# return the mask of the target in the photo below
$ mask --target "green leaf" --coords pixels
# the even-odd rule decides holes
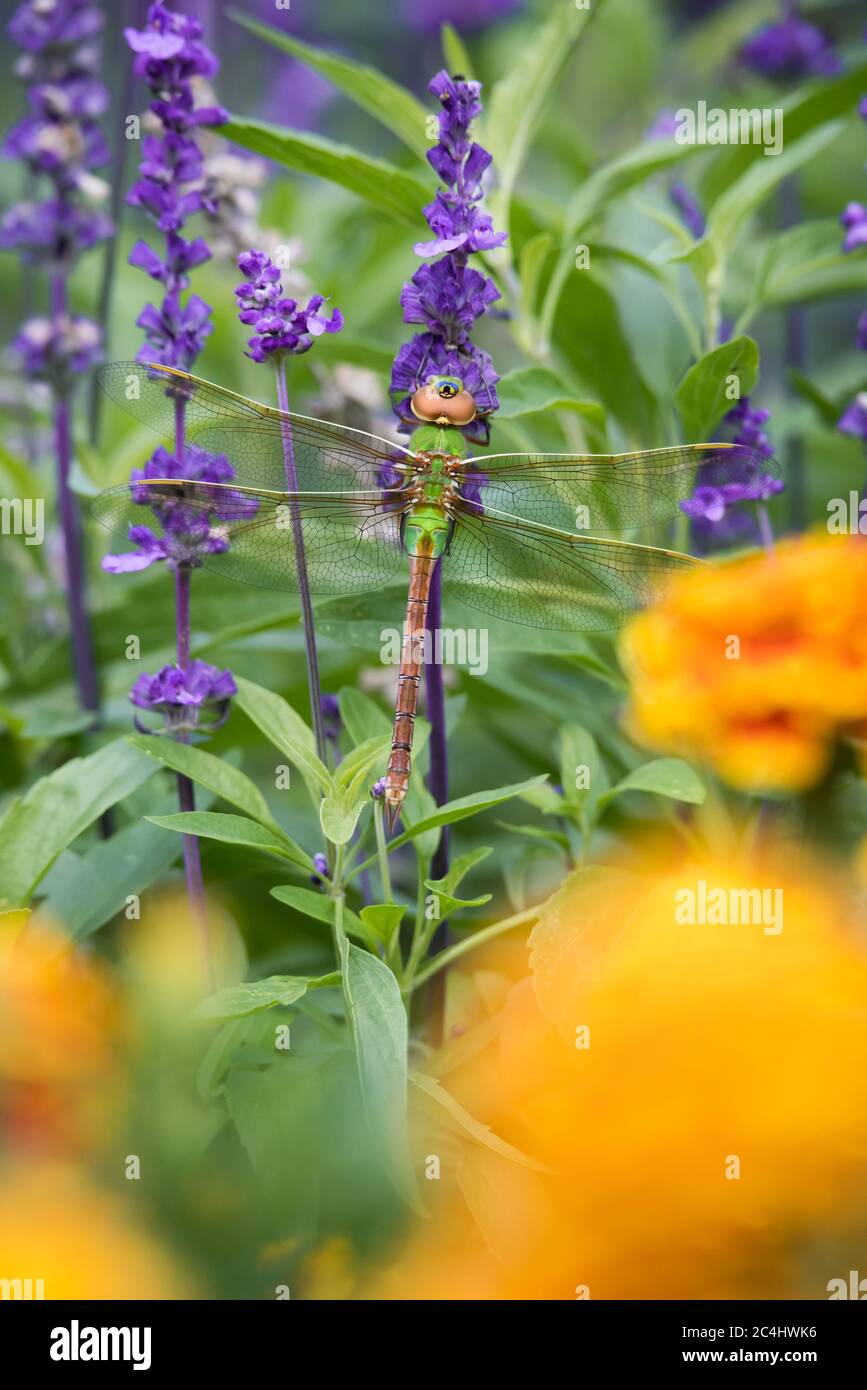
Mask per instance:
[[[547,773],[520,783],[474,794],[446,803],[431,814],[410,827],[390,842],[389,852],[429,829],[456,822],[479,813],[514,797],[520,796],[531,789],[543,785],[547,778]]]
[[[843,122],[835,120],[825,123],[801,138],[787,143],[782,153],[776,156],[758,158],[720,195],[708,213],[705,237],[717,247],[722,259],[730,253],[745,223],[785,178],[821,153],[838,138],[843,128]]]
[[[420,221],[419,209],[431,200],[431,184],[383,160],[370,157],[348,146],[331,141],[324,137],[282,128],[257,121],[235,117],[220,128],[222,136],[258,154],[299,172],[331,181],[364,199],[402,223],[417,226]]]
[[[533,39],[523,47],[519,60],[492,88],[479,139],[492,153],[499,180],[496,202],[500,222],[507,223],[510,203],[519,172],[535,137],[547,105],[553,99],[559,78],[592,17],[602,8],[605,0],[597,0],[591,9],[578,9],[572,4],[559,4],[553,7],[547,19],[537,28]]]
[[[542,1173],[552,1171],[497,1136],[488,1126],[474,1118],[435,1078],[411,1069],[409,1073],[409,1082],[428,1102],[424,1107],[427,1113],[441,1121],[445,1120],[453,1130],[464,1135],[502,1157],[520,1165]]]
[[[325,987],[339,984],[340,976],[336,973],[319,977],[275,976],[253,982],[241,983],[222,990],[202,1001],[195,1010],[193,1016],[200,1020],[223,1020],[241,1017],[277,1006],[290,1006],[304,995],[308,988]]]
[[[564,216],[562,241],[557,263],[549,281],[541,314],[541,334],[544,342],[550,340],[558,304],[566,284],[575,269],[576,246],[585,232],[603,213],[613,200],[654,175],[670,168],[695,154],[701,147],[680,144],[673,140],[646,141],[600,167],[581,183],[567,205]]]
[[[578,723],[565,726],[560,733],[560,758],[561,780],[566,801],[579,809],[582,824],[592,824],[595,819],[596,807],[609,786],[609,779],[595,739],[591,733]]]
[[[566,385],[550,370],[540,367],[527,367],[513,370],[501,378],[497,386],[500,403],[499,415],[505,419],[515,419],[541,411],[568,410],[581,415],[590,421],[597,430],[603,430],[605,425],[605,410],[597,402],[578,400]]]
[[[562,816],[566,813],[565,797],[546,782],[521,794],[521,799],[545,815]]]
[[[67,851],[56,860],[43,884],[46,891],[36,917],[61,923],[74,940],[80,940],[97,930],[124,909],[130,896],[139,896],[161,877],[180,854],[181,845],[155,828],[141,821],[118,830],[109,840],[96,842],[82,855]]]
[[[522,248],[519,263],[519,277],[521,285],[521,308],[522,318],[529,323],[535,318],[539,300],[543,272],[549,256],[555,245],[554,237],[548,232],[541,232],[527,241]]]
[[[867,60],[853,57],[842,74],[826,81],[813,80],[774,102],[783,109],[786,140],[790,144],[828,121],[838,117],[850,118],[867,84]],[[745,144],[721,149],[716,158],[711,161],[702,179],[702,202],[709,208],[752,163],[775,163],[778,157],[765,157],[761,146]],[[728,44],[716,45],[712,66],[715,71],[719,61],[719,53],[727,50]],[[736,17],[732,6],[732,18]]]
[[[452,862],[446,875],[438,881],[434,891],[440,891],[447,894],[452,894],[459,886],[465,876],[478,864],[484,861],[492,852],[492,847],[478,847],[459,856]]]
[[[362,908],[360,912],[361,919],[375,937],[386,944],[390,942],[394,934],[399,930],[400,924],[407,910],[405,906],[398,904],[376,904]]]
[[[273,820],[263,796],[251,779],[223,759],[200,748],[160,737],[134,734],[127,736],[127,743],[156,762],[188,777],[245,812],[250,817],[280,834],[279,828]]]
[[[320,822],[326,838],[334,845],[341,846],[348,843],[355,831],[360,815],[370,801],[369,793],[360,796],[344,788],[325,795],[320,804]]]
[[[304,915],[332,926],[335,921],[335,900],[326,894],[292,885],[280,885],[270,889],[270,896],[292,907]],[[376,945],[374,939],[364,923],[351,910],[344,906],[343,911],[343,924],[346,932],[372,946]]]
[[[339,704],[341,719],[356,747],[371,738],[387,736],[391,732],[392,722],[384,710],[371,697],[354,687],[343,687],[339,693]]]
[[[706,797],[706,787],[689,764],[678,758],[664,758],[651,761],[633,770],[600,799],[605,804],[614,797],[628,791],[643,791],[691,804],[702,804]]]
[[[712,439],[713,432],[738,398],[726,393],[730,386],[729,377],[737,377],[740,398],[752,392],[758,377],[759,354],[755,340],[746,336],[740,336],[710,351],[690,368],[677,388],[676,401],[682,420],[684,436],[688,442],[701,442]]]
[[[273,826],[266,827],[249,818],[230,814],[197,811],[147,817],[149,823],[183,834],[189,834],[229,844],[263,850],[290,861],[308,871],[313,871],[313,859],[284,832],[276,834]]]
[[[390,749],[391,735],[390,730],[370,737],[354,747],[341,761],[334,774],[334,785],[339,789],[357,793],[369,778],[370,771],[376,764],[385,760]]]
[[[750,297],[750,306],[740,321],[742,325],[760,309],[808,302],[825,296],[867,292],[867,258],[841,251],[841,227],[834,218],[797,225],[769,238],[760,257]]]
[[[21,798],[10,805],[0,822],[0,906],[24,906],[56,857],[109,808],[130,795],[152,775],[154,767],[123,739],[106,745],[88,757],[73,759],[37,782]]]
[[[228,16],[274,47],[288,53],[325,78],[393,133],[416,154],[424,159],[428,146],[425,137],[426,110],[409,91],[378,70],[330,51],[317,48],[271,26],[259,22],[231,8]]]
[[[558,847],[567,851],[571,850],[568,835],[544,827],[531,825],[517,825],[499,820],[496,824],[505,831],[524,837],[549,843],[554,847]]]
[[[331,791],[333,784],[331,773],[315,753],[315,740],[313,732],[301,717],[282,697],[238,675],[236,679],[238,690],[235,702],[271,743],[295,766],[301,771],[309,787],[315,787],[322,792]]]
[[[397,1189],[412,1206],[419,1207],[410,1157],[407,1122],[407,1062],[408,1032],[406,1011],[398,982],[392,971],[376,956],[350,943],[344,931],[338,928],[337,938],[345,1003],[354,1041],[360,1083],[366,1111],[373,1133],[384,1136],[392,1174]]]
[[[449,23],[444,23],[441,27],[441,43],[446,67],[450,74],[454,75],[460,73],[471,79],[473,75],[472,60],[457,30]]]

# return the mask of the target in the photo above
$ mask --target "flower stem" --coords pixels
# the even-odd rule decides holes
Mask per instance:
[[[200,935],[207,979],[212,992],[217,986],[215,967],[209,926],[198,836],[185,834],[181,837],[188,898],[191,913]],[[184,671],[190,666],[190,603],[192,570],[189,566],[179,565],[175,571],[176,649],[178,666]],[[177,773],[178,806],[182,812],[195,812],[195,793],[192,781],[183,774]],[[179,399],[175,405],[175,453],[178,463],[182,464],[185,442],[184,402]],[[189,742],[187,732],[179,732],[176,736],[178,742]]]
[[[383,801],[377,798],[374,802],[374,818],[378,860],[384,903],[391,904],[393,900],[383,819]]]
[[[438,955],[421,970],[412,982],[411,988],[419,988],[443,969],[468,952],[519,926],[537,920],[539,913],[538,908],[524,911],[467,936]]]
[[[327,765],[327,747],[321,703],[321,690],[313,611],[310,593],[302,525],[295,501],[298,485],[291,425],[285,420],[282,427],[284,465],[288,491],[291,495],[290,505],[293,537],[307,659],[307,671],[311,718],[318,757]],[[274,356],[278,403],[280,410],[288,413],[289,409],[285,364],[282,353]]]
[[[58,504],[63,540],[67,595],[73,664],[79,701],[83,709],[97,715],[99,708],[99,695],[92,641],[85,601],[85,584],[81,525],[74,497],[70,488],[73,447],[69,398],[65,391],[56,390],[54,394],[54,425],[57,471]],[[51,280],[51,311],[55,323],[66,314],[66,279],[60,271]]]

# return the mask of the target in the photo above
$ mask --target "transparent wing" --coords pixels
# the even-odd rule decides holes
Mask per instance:
[[[241,483],[268,489],[287,490],[289,485],[286,462],[287,444],[294,464],[298,492],[331,491],[345,487],[355,490],[371,490],[379,484],[383,467],[411,472],[413,456],[406,448],[362,431],[265,406],[183,372],[153,364],[124,362],[107,365],[98,374],[99,385],[110,399],[174,445],[179,422],[186,442],[206,454],[226,456]]]
[[[669,574],[700,563],[674,552],[617,541],[565,534],[488,510],[483,516],[461,504],[451,510],[457,526],[443,565],[443,581],[448,592],[480,611],[512,622],[546,629],[569,630],[605,630],[617,627],[627,612],[651,600]]]
[[[335,595],[365,592],[385,585],[401,566],[400,517],[404,508],[398,496],[379,492],[290,494],[218,484],[169,479],[126,485],[105,491],[93,502],[93,516],[108,530],[145,548],[160,547],[167,558],[177,560],[193,554],[199,563],[231,579],[270,589],[298,592],[298,576],[292,518],[297,516],[302,533],[310,591],[315,595]],[[143,536],[140,527],[146,527],[150,536]]]
[[[741,445],[697,444],[619,455],[507,454],[467,459],[462,475],[465,492],[489,509],[569,532],[638,529],[670,520],[678,514],[679,503],[689,497],[697,483],[719,487],[763,474],[780,475],[776,463]]]

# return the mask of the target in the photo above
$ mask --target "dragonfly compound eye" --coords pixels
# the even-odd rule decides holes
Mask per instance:
[[[411,409],[416,418],[429,422],[445,425],[462,426],[469,424],[475,417],[476,407],[473,396],[465,390],[459,377],[448,376],[430,376],[424,386],[412,396]]]

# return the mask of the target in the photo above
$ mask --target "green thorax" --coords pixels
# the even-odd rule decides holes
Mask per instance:
[[[459,430],[433,425],[424,425],[415,430],[410,438],[409,447],[414,451],[434,454],[429,472],[422,481],[424,500],[411,508],[404,518],[403,529],[404,549],[408,555],[431,555],[436,558],[444,554],[451,534],[453,525],[443,506],[442,499],[447,483],[444,468],[444,458],[440,460],[436,455],[465,457],[468,451],[466,441]]]

